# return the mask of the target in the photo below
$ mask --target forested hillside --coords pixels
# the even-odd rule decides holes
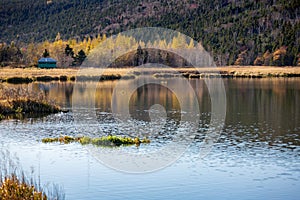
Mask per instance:
[[[237,0],[140,0],[27,0],[1,0],[0,5],[0,43],[7,43],[1,47],[6,49],[13,40],[15,45],[23,46],[27,44],[48,41],[53,42],[58,32],[63,40],[75,39],[80,40],[88,38],[95,38],[99,33],[109,35],[133,28],[151,26],[168,28],[179,31],[202,43],[205,49],[212,53],[218,65],[300,65],[300,0],[294,0],[270,0],[245,1]]]

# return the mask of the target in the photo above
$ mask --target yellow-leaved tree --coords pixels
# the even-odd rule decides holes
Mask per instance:
[[[287,51],[287,47],[283,46],[279,48],[275,51],[274,50],[273,57],[273,65],[280,66],[286,65],[285,64],[285,58]]]

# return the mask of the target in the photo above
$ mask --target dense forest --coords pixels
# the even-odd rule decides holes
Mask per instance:
[[[16,62],[30,63],[35,62],[28,53],[28,48],[35,55],[35,59],[42,54],[45,48],[53,48],[50,52],[64,51],[67,44],[74,49],[73,61],[79,52],[87,54],[92,47],[85,44],[94,41],[94,45],[104,38],[122,31],[140,27],[163,27],[179,31],[191,37],[202,44],[206,50],[213,55],[217,65],[274,65],[279,66],[294,65],[300,65],[300,0],[260,0],[252,1],[230,0],[133,0],[27,0],[1,0],[0,5],[0,60],[1,64]],[[59,50],[55,49],[54,43],[61,46]]]

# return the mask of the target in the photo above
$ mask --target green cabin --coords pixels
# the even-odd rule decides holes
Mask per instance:
[[[55,59],[51,58],[44,58],[46,57],[42,58],[39,60],[38,61],[38,67],[41,68],[54,68],[58,67],[56,65],[57,61]]]

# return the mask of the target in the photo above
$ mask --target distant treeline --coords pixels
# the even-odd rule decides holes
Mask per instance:
[[[25,1],[13,0],[1,0],[0,5],[0,43],[7,43],[3,48],[12,48],[15,54],[14,59],[20,59],[21,53],[26,59],[27,54],[21,48],[23,42],[30,48],[29,44],[40,45],[44,41],[54,42],[59,31],[63,40],[76,39],[76,41],[87,41],[91,38],[96,38],[99,33],[109,35],[114,34],[137,27],[164,27],[179,31],[200,42],[207,51],[211,52],[217,65],[231,65],[235,64],[244,65],[299,65],[300,41],[300,0],[255,0],[251,1],[231,0],[140,0],[51,0],[29,0]],[[82,49],[87,55],[89,50],[76,47],[73,43],[69,45],[76,51]],[[10,44],[12,40],[21,51],[17,51]],[[40,54],[39,47],[35,53]],[[56,54],[52,50],[52,55]]]
[[[149,41],[138,40],[131,36],[127,36],[119,34],[115,37],[108,38],[105,34],[92,38],[88,37],[83,40],[72,39],[67,41],[61,39],[59,32],[53,42],[47,41],[40,43],[23,44],[22,46],[18,46],[13,42],[8,45],[4,43],[0,44],[0,60],[1,66],[21,66],[25,67],[37,65],[38,61],[41,57],[54,57],[57,61],[57,66],[62,68],[80,66],[87,56],[92,52],[98,51],[97,55],[100,62],[108,64],[112,67],[119,67],[138,66],[147,63],[158,63],[174,67],[181,67],[192,66],[189,62],[175,53],[174,50],[180,50],[184,49],[202,52],[203,48],[202,45],[196,43],[190,38],[182,34],[177,34],[167,41],[164,39],[157,39]],[[262,54],[258,55],[253,62],[253,65],[264,66],[291,66],[293,57],[289,54],[286,46],[282,46],[272,51],[267,50]],[[249,55],[247,49],[238,54],[233,64],[236,65],[249,65]],[[106,62],[105,59],[111,58],[111,55],[116,48],[124,50],[125,54]],[[300,57],[295,64],[300,65]],[[101,48],[98,47],[101,42]],[[205,64],[201,64],[203,67]]]

